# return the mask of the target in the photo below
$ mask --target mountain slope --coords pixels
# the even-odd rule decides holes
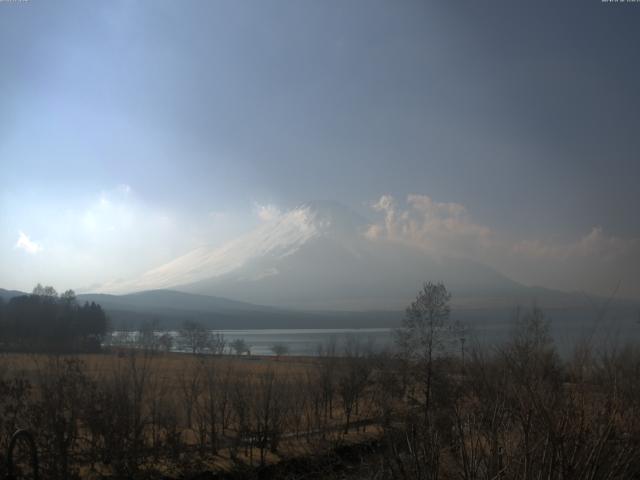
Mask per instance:
[[[320,235],[323,227],[322,221],[317,221],[313,211],[308,208],[299,208],[259,227],[253,231],[219,248],[201,247],[166,264],[147,272],[135,280],[106,285],[100,290],[108,292],[126,292],[173,287],[197,282],[215,276],[219,276],[236,271],[256,259],[283,258],[293,253],[309,240]],[[268,276],[273,273],[268,270],[254,272],[255,277]]]
[[[401,312],[303,312],[279,309],[221,298],[167,290],[154,290],[125,295],[97,294],[81,294],[77,296],[78,303],[95,302],[102,306],[107,314],[114,329],[137,329],[145,322],[155,322],[159,328],[179,329],[185,320],[193,320],[213,329],[256,329],[319,328],[352,328],[391,327],[398,326],[402,316]],[[24,292],[0,289],[0,298],[7,303],[13,297],[29,294]]]
[[[462,259],[432,258],[412,247],[369,240],[364,234],[369,222],[343,206],[328,202],[313,202],[291,210],[220,248],[202,247],[148,272],[136,279],[104,286],[103,292],[123,293],[155,289],[172,289],[192,293],[225,297],[241,301],[280,307],[321,310],[341,309],[354,310],[403,308],[426,280],[444,281],[457,299],[475,297],[496,298],[524,292],[526,288],[486,266]]]
[[[11,298],[19,296],[26,295],[26,293],[24,292],[13,290],[8,290],[0,288],[0,298],[1,298],[6,302],[8,302]]]
[[[169,290],[154,290],[125,295],[95,294],[86,294],[78,295],[78,302],[93,301],[101,305],[107,313],[115,329],[123,329],[136,328],[144,322],[157,322],[160,328],[179,328],[185,320],[195,320],[210,328],[217,329],[305,328],[316,328],[320,325],[325,328],[356,327],[384,327],[397,326],[401,317],[400,312],[303,312],[287,310],[235,301],[224,298],[193,294]]]
[[[167,290],[152,290],[124,295],[94,294],[78,294],[78,302],[93,301],[108,309],[131,310],[160,310],[171,309],[185,311],[193,311],[218,313],[254,312],[275,311],[274,308],[236,301],[225,298],[201,295],[190,294],[182,292]]]

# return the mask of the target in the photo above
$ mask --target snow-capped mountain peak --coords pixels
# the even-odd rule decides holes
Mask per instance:
[[[281,259],[298,251],[301,246],[313,239],[323,237],[341,240],[348,243],[354,241],[366,224],[365,220],[339,204],[330,202],[309,202],[287,211],[260,225],[252,231],[220,247],[203,246],[145,273],[135,280],[106,284],[101,290],[105,292],[125,293],[149,289],[168,288],[190,284],[228,274],[245,266],[249,263],[258,259],[269,258],[273,260]],[[272,266],[252,275],[257,279],[277,273],[277,269]]]
[[[223,297],[257,304],[308,309],[389,309],[405,305],[425,281],[443,281],[458,296],[495,295],[518,289],[519,285],[490,268],[464,259],[434,258],[417,248],[397,243],[369,239],[365,234],[369,222],[344,206],[329,202],[310,202],[286,211],[259,225],[255,229],[220,247],[203,246],[145,273],[133,280],[106,285],[100,290],[104,293],[128,293],[145,290],[166,289]]]

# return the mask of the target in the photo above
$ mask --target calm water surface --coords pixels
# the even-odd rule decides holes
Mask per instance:
[[[244,340],[253,355],[274,355],[272,347],[277,344],[281,344],[287,347],[289,355],[316,356],[321,348],[325,349],[333,347],[338,355],[342,354],[347,344],[357,344],[359,348],[377,351],[385,350],[393,347],[393,329],[387,328],[366,328],[364,329],[267,329],[245,330],[212,330],[212,333],[219,333],[223,335],[227,345],[238,339]],[[123,344],[129,341],[135,341],[137,333],[114,332],[112,344]],[[174,351],[186,351],[187,349],[180,346],[178,330],[167,332],[174,337]]]
[[[343,354],[348,343],[357,344],[360,349],[376,351],[393,350],[395,341],[394,328],[362,328],[360,329],[266,329],[244,330],[215,330],[211,332],[223,334],[227,345],[238,339],[244,340],[253,355],[274,355],[272,347],[278,343],[286,346],[290,355],[318,356],[320,346],[325,349],[333,347],[337,355]],[[587,340],[591,346],[598,349],[631,343],[637,345],[640,341],[640,323],[634,319],[627,319],[596,327],[578,318],[563,318],[562,321],[552,322],[550,333],[560,354],[564,356],[571,354],[575,345]],[[503,321],[485,321],[469,322],[465,330],[466,348],[482,347],[494,348],[509,340],[514,328],[513,322],[505,318]],[[136,333],[114,332],[112,344],[123,344],[127,342],[135,342]],[[174,351],[187,351],[188,349],[180,345],[179,331],[169,331],[174,338]],[[453,341],[449,347],[457,352],[460,347],[459,341]]]
[[[355,341],[361,348],[371,348],[375,350],[382,350],[392,347],[393,341],[393,334],[392,329],[378,328],[368,329],[288,329],[272,330],[268,329],[262,330],[224,330],[220,331],[229,342],[237,339],[241,339],[251,346],[251,353],[258,355],[274,355],[270,348],[276,344],[285,344],[291,355],[317,355],[320,347],[326,348],[334,344],[338,355],[343,351],[347,343]]]

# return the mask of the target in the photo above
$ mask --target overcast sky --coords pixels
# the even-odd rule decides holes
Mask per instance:
[[[479,255],[474,247],[467,252],[526,283],[604,292],[620,279],[624,294],[640,298],[637,267],[640,263],[640,92],[640,3],[603,3],[599,0],[553,1],[243,1],[55,1],[0,1],[0,287],[30,289],[36,281],[72,288],[135,275],[202,244],[220,244],[258,223],[265,207],[285,210],[310,199],[334,199],[383,224],[391,207],[408,212],[424,207],[416,198],[464,207],[465,223],[484,230],[495,240]],[[558,258],[569,263],[560,276]],[[417,241],[432,230],[418,230]],[[584,276],[603,277],[589,283]]]

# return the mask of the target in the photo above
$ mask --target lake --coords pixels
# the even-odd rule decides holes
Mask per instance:
[[[393,329],[387,328],[364,328],[362,329],[266,329],[244,330],[215,330],[211,332],[223,334],[228,346],[233,340],[241,339],[250,347],[251,355],[261,355],[270,356],[274,355],[272,348],[276,343],[286,346],[289,355],[312,356],[318,355],[319,347],[326,348],[334,344],[336,353],[340,356],[348,342],[356,343],[360,348],[366,348],[378,351],[393,348]],[[135,341],[137,335],[136,332],[114,332],[113,339],[110,343],[116,345]],[[167,332],[174,338],[174,351],[187,351],[188,349],[180,346],[178,341],[179,335],[178,331]]]
[[[276,343],[286,346],[289,355],[317,356],[319,347],[334,345],[336,354],[342,355],[348,342],[356,342],[361,349],[369,349],[374,351],[393,350],[395,337],[392,328],[347,328],[343,329],[262,329],[240,330],[212,330],[223,335],[228,345],[236,339],[243,340],[250,348],[251,354],[269,356],[274,355],[272,348]],[[571,354],[575,345],[588,340],[591,345],[597,349],[609,349],[616,345],[640,342],[640,326],[633,316],[614,318],[610,321],[590,321],[587,314],[570,314],[566,311],[559,315],[556,311],[551,311],[551,334],[561,355],[566,356]],[[481,314],[471,315],[467,313],[465,325],[466,348],[471,349],[476,346],[494,348],[509,340],[514,328],[514,321],[506,313],[502,316]],[[114,332],[114,341],[108,342],[116,345],[135,342],[136,332]],[[188,349],[180,346],[178,330],[168,332],[174,339],[174,351],[188,351]],[[457,352],[460,345],[457,341],[448,346]]]

